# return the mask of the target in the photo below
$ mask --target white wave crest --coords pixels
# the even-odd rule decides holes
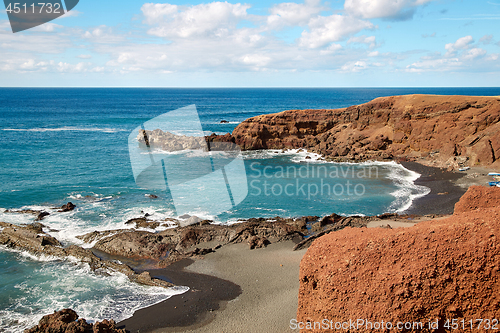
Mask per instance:
[[[108,128],[83,127],[65,126],[64,127],[52,128],[30,128],[26,129],[18,128],[6,128],[1,130],[6,131],[29,132],[58,132],[62,131],[85,132],[94,132],[113,133],[125,131],[128,131],[124,129]]]
[[[7,304],[3,304],[0,308],[0,332],[21,332],[25,329],[36,325],[42,316],[64,308],[73,308],[79,316],[93,322],[111,318],[118,322],[130,317],[138,310],[158,303],[171,297],[189,291],[188,287],[178,287],[168,288],[143,286],[132,282],[123,274],[114,272],[109,276],[97,275],[91,271],[87,264],[56,261],[54,262],[41,262],[34,267],[32,278],[24,280],[16,280],[13,287],[18,296]],[[31,259],[24,257],[17,264],[33,266],[33,262],[24,262]]]

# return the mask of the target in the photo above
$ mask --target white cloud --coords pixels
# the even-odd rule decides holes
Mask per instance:
[[[445,45],[445,49],[447,50],[447,55],[450,56],[454,56],[458,50],[464,50],[469,48],[474,41],[473,37],[469,35],[458,39],[457,41],[453,43],[449,43]]]
[[[338,44],[332,44],[325,49],[320,50],[320,55],[329,55],[335,53],[343,48],[342,47],[342,46]]]
[[[318,48],[329,44],[329,43],[341,41],[347,37],[365,29],[373,29],[374,25],[370,22],[348,16],[336,15],[326,16],[321,16],[310,20],[309,27],[309,31],[304,31],[299,41],[299,45],[311,48]]]
[[[416,7],[435,0],[346,0],[344,4],[344,9],[350,14],[367,19],[376,18],[383,18],[397,20],[405,20],[410,19],[413,17]]]
[[[472,71],[479,68],[498,68],[499,54],[489,54],[479,46],[496,43],[492,36],[481,34],[476,37],[484,36],[476,43],[472,36],[466,36],[445,45],[445,50],[422,50],[423,40],[419,38],[410,44],[411,50],[392,52],[383,27],[377,37],[367,30],[379,29],[368,18],[376,17],[399,19],[430,0],[376,0],[368,2],[361,0],[346,0],[346,8],[355,4],[369,3],[366,7],[348,10],[344,13],[328,14],[328,3],[317,0],[307,0],[303,3],[276,3],[265,14],[255,15],[247,13],[250,6],[241,3],[213,2],[190,6],[154,3],[147,3],[142,6],[142,27],[140,21],[133,21],[133,29],[123,30],[124,25],[115,27],[103,25],[94,27],[58,29],[58,25],[43,27],[52,31],[36,31],[24,34],[12,34],[8,21],[0,21],[0,70],[16,73],[49,72],[56,73],[102,73],[101,77],[121,73],[140,73],[146,77],[164,74],[185,75],[182,73],[241,73],[247,71],[276,72],[330,71],[342,75],[364,71],[368,74],[374,70],[386,73],[402,71],[419,73],[428,71],[447,72]],[[380,37],[389,49],[383,52],[375,51],[380,44]],[[423,37],[445,36],[439,31]],[[159,42],[157,37],[166,38],[168,42]],[[421,36],[422,31],[417,31],[415,36]],[[400,43],[402,48],[410,43]]]
[[[267,19],[268,26],[273,29],[280,28],[284,26],[305,26],[311,18],[319,14],[324,8],[320,5],[321,1],[315,0],[306,0],[304,4],[299,4],[290,2],[277,4],[270,8],[270,14]]]
[[[445,44],[446,54],[436,53],[426,56],[420,58],[420,61],[415,62],[410,65],[406,66],[406,72],[421,72],[432,71],[441,72],[477,69],[482,69],[486,68],[485,61],[489,61],[495,58],[494,55],[487,56],[487,51],[477,47],[473,47],[474,40],[472,36],[465,36],[452,43]]]
[[[240,61],[246,65],[250,65],[257,69],[258,68],[266,67],[272,60],[272,58],[268,56],[260,54],[248,54],[240,58]]]
[[[73,64],[66,62],[57,62],[53,60],[45,61],[40,61],[33,58],[19,58],[17,59],[11,59],[3,61],[0,61],[0,68],[4,71],[16,71],[21,73],[42,72],[74,73],[88,72],[88,67],[92,64],[88,63],[80,62]]]
[[[406,66],[406,72],[417,72],[436,71],[440,72],[451,71],[456,70],[464,64],[457,58],[444,58],[442,59],[436,59],[422,60],[414,63],[410,65]]]
[[[247,16],[247,10],[251,6],[240,4],[232,4],[225,2],[211,2],[211,3],[192,6],[182,10],[178,6],[167,4],[144,4],[141,9],[145,18],[145,23],[156,26],[148,30],[148,33],[155,36],[175,39],[176,38],[183,38],[204,37],[208,36],[217,37],[223,37],[227,35],[229,31],[236,28],[237,23]]]
[[[105,44],[113,44],[122,42],[125,40],[125,36],[114,33],[113,28],[109,27],[105,25],[101,25],[97,27],[89,30],[88,30],[83,33],[82,37],[96,43]]]
[[[365,61],[356,61],[354,62],[350,62],[346,64],[341,67],[341,70],[347,72],[358,72],[367,68],[369,67]]]
[[[156,3],[158,4],[150,3],[146,3],[140,8],[146,20],[145,21],[148,25],[152,25],[161,23],[171,17],[177,14],[178,10],[178,6],[166,3],[164,4]]]
[[[436,32],[431,33],[433,34],[422,34],[422,37],[425,38],[432,38],[436,36]]]
[[[82,72],[87,71],[87,67],[90,63],[86,63],[80,62],[76,64],[72,64],[64,62],[59,62],[56,67],[57,71],[58,71],[62,73],[78,73]]]
[[[491,54],[484,60],[491,61],[497,61],[499,58],[499,54]]]
[[[469,50],[464,54],[464,59],[467,60],[473,60],[479,57],[484,56],[487,52],[486,50],[479,48],[473,48]]]
[[[362,36],[352,37],[347,41],[347,44],[356,43],[361,44],[365,44],[369,46],[370,48],[374,48],[376,45],[376,37],[374,36],[370,36],[368,37],[365,35]]]
[[[49,22],[38,26],[31,29],[33,31],[52,32],[63,27],[63,26]]]
[[[486,45],[491,43],[493,39],[493,35],[484,35],[484,36],[480,38],[479,42],[480,42]]]

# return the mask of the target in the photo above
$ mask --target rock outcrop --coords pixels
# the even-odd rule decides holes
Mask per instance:
[[[114,261],[102,259],[98,257],[90,250],[74,245],[63,247],[61,243],[55,238],[43,232],[43,225],[36,223],[25,226],[20,226],[4,222],[0,222],[0,244],[10,248],[23,251],[27,251],[32,254],[40,256],[49,256],[62,259],[70,257],[75,258],[81,262],[87,263],[94,272],[105,275],[110,271],[119,272],[124,274],[132,281],[143,284],[153,286],[169,287],[174,286],[170,283],[159,279],[154,279],[149,276],[137,273],[127,265]]]
[[[125,329],[118,329],[114,320],[108,320],[104,319],[103,321],[94,323],[87,323],[85,319],[79,317],[75,311],[71,309],[63,309],[52,314],[43,316],[38,325],[24,331],[26,333],[105,333],[126,333]]]
[[[297,320],[307,332],[323,332],[325,318],[328,326],[351,321],[361,324],[356,329],[348,328],[345,332],[364,331],[373,331],[370,325],[381,325],[382,321],[396,327],[397,323],[423,323],[423,327],[413,326],[405,331],[416,332],[445,331],[446,319],[468,320],[483,319],[494,319],[500,316],[500,210],[500,202],[496,188],[471,188],[462,201],[467,205],[457,204],[457,211],[452,217],[419,223],[411,228],[397,229],[356,229],[348,228],[328,234],[314,241],[301,261],[299,299]],[[473,195],[481,191],[497,201],[490,201],[487,208],[482,206],[483,197]],[[428,325],[429,319],[439,325],[439,330],[429,329]]]
[[[321,154],[330,159],[341,161],[353,161],[391,159],[403,159],[414,160],[430,166],[446,167],[452,169],[460,166],[487,165],[500,166],[500,97],[439,96],[435,95],[408,95],[378,98],[368,103],[335,110],[293,110],[254,117],[246,120],[236,127],[231,136],[226,135],[219,139],[213,136],[206,140],[217,141],[235,141],[243,150],[266,149],[301,148]]]
[[[80,237],[86,241],[97,241],[93,248],[106,253],[136,259],[148,259],[156,261],[158,266],[163,267],[183,258],[197,256],[211,252],[224,245],[234,243],[248,242],[250,248],[261,247],[270,242],[279,242],[294,239],[298,241],[303,240],[305,229],[305,224],[299,226],[295,219],[284,219],[273,222],[262,219],[252,219],[254,220],[228,226],[198,222],[198,224],[155,232],[131,230],[124,230],[114,233],[102,233],[94,232]]]
[[[94,249],[111,255],[135,259],[148,259],[149,262],[156,263],[156,267],[164,267],[184,258],[197,257],[215,251],[219,248],[228,244],[239,243],[248,243],[250,249],[265,247],[267,244],[289,240],[294,240],[296,243],[295,250],[308,247],[316,238],[334,231],[347,227],[364,228],[370,222],[384,221],[388,219],[406,222],[415,216],[391,214],[386,214],[379,216],[340,216],[335,214],[321,218],[317,216],[306,216],[298,218],[286,218],[276,217],[267,219],[263,218],[252,218],[233,225],[223,225],[211,224],[210,221],[197,219],[198,223],[160,231],[153,231],[157,227],[154,222],[143,223],[141,218],[133,219],[128,221],[144,228],[149,227],[152,231],[127,229],[121,230],[96,231],[77,237],[86,242],[95,242]]]
[[[500,206],[500,187],[490,187],[490,188],[482,186],[471,186],[455,205],[454,214],[457,214],[482,208],[491,208]]]
[[[50,215],[50,213],[45,211],[28,209],[16,210],[11,210],[9,209],[4,212],[7,213],[28,214],[34,215],[35,217],[35,221],[40,221],[44,219],[46,217]],[[69,202],[60,207],[50,208],[53,210],[59,212],[66,212],[74,210],[77,207],[71,202]]]

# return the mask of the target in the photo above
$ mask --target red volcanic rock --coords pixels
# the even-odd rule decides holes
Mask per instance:
[[[262,149],[303,148],[341,161],[394,158],[407,158],[416,159],[429,165],[456,168],[463,165],[491,165],[500,166],[500,122],[500,97],[439,96],[435,95],[408,95],[405,96],[382,97],[361,105],[333,110],[293,110],[250,118],[238,125],[231,135],[235,141],[243,150]],[[219,140],[232,140],[229,136]]]
[[[460,199],[455,205],[454,214],[458,214],[474,210],[481,208],[485,208],[500,207],[500,188],[498,187],[470,186],[468,190]]]
[[[78,319],[77,313],[71,309],[64,309],[42,317],[37,326],[25,330],[25,333],[101,333],[125,333],[125,330],[116,328],[116,323],[112,320],[104,320],[101,322],[97,322],[94,324],[89,324],[83,318]]]
[[[313,327],[316,321],[316,328],[302,332],[332,332],[336,330],[321,330],[320,325],[333,325],[351,320],[360,325],[357,329],[348,329],[344,332],[372,331],[369,322],[373,325],[390,322],[394,327],[399,322],[422,323],[422,328],[415,326],[406,331],[413,332],[430,332],[429,321],[438,321],[439,331],[444,331],[447,319],[465,320],[467,326],[469,320],[482,319],[498,319],[500,315],[500,245],[498,236],[500,232],[500,206],[489,208],[479,208],[457,214],[445,219],[422,222],[411,228],[393,229],[354,229],[348,228],[323,236],[313,243],[301,261],[299,299],[297,318],[300,327]]]

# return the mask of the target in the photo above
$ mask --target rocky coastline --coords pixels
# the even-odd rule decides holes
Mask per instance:
[[[147,272],[136,269],[122,262],[148,261],[148,268],[164,268],[178,261],[189,258],[197,258],[231,244],[246,243],[250,250],[265,247],[269,244],[293,240],[297,244],[295,250],[305,248],[315,239],[328,233],[348,227],[362,228],[373,222],[383,222],[389,219],[403,222],[415,219],[417,215],[384,214],[379,216],[341,216],[334,213],[327,216],[307,216],[296,218],[253,218],[230,225],[221,225],[205,220],[187,225],[156,232],[156,228],[167,221],[157,221],[148,216],[131,219],[126,224],[134,223],[136,228],[99,231],[89,233],[76,237],[87,243],[94,243],[92,250],[75,245],[64,246],[61,242],[44,231],[46,227],[40,222],[22,225],[0,222],[0,244],[10,249],[27,252],[37,256],[55,257],[63,260],[71,257],[88,264],[94,272],[105,275],[109,271],[119,272],[127,275],[131,281],[146,285],[168,287],[174,286],[162,280],[151,278]],[[169,218],[167,222],[180,225],[186,221]],[[189,217],[193,221],[200,220]],[[23,212],[29,214],[33,212]]]
[[[325,160],[341,162],[358,162],[368,160],[394,160],[441,168],[450,171],[467,166],[500,167],[500,97],[487,97],[409,95],[378,98],[365,104],[334,110],[293,110],[251,118],[238,125],[232,134],[207,136],[204,140],[214,147],[220,142],[236,143],[242,150],[302,148],[322,155]],[[403,223],[440,218],[449,211],[436,210],[437,214],[428,215],[423,206],[413,215],[384,214],[380,216],[364,217],[359,216],[345,217],[334,214],[325,217],[309,216],[294,218],[251,219],[229,226],[223,226],[191,217],[159,221],[149,216],[139,216],[127,222],[135,228],[91,233],[79,236],[82,241],[95,244],[91,250],[74,245],[65,246],[44,231],[43,218],[53,212],[21,211],[15,212],[35,215],[37,222],[21,226],[0,222],[0,245],[38,255],[52,256],[63,259],[71,257],[88,264],[98,275],[113,271],[124,273],[131,281],[147,285],[169,287],[174,285],[167,276],[158,277],[149,272],[183,265],[185,260],[198,259],[235,244],[246,244],[249,249],[260,249],[272,244],[293,241],[296,252],[308,248],[321,253],[319,243],[326,248],[337,241],[342,232],[352,232],[361,237],[373,234],[377,243],[380,235],[402,233],[389,227],[387,221]],[[303,260],[301,271],[300,299],[297,320],[309,321],[319,319],[306,309],[324,307],[325,311],[334,311],[325,305],[309,303],[326,295],[334,297],[330,289],[318,289],[318,283],[331,279],[315,269],[319,266],[319,254]],[[158,130],[141,134],[145,145],[164,147],[163,139],[172,141],[172,137]],[[181,148],[170,142],[168,149],[193,149],[203,147],[203,142],[183,138]],[[493,221],[498,221],[498,212],[491,207],[479,211],[470,209],[462,214],[472,214],[470,218],[477,219],[479,212],[493,216]],[[368,224],[375,222],[385,227],[386,231],[366,232]],[[160,231],[154,230],[167,222],[179,227]],[[423,247],[441,243],[432,238],[422,240]],[[446,208],[455,203],[464,190],[446,202]],[[435,314],[435,309],[425,313],[427,305],[421,305],[422,311],[415,308],[416,313]],[[398,288],[388,286],[387,300]],[[405,309],[402,298],[400,303],[391,304],[398,309]],[[73,209],[74,205],[68,203],[57,210]],[[410,247],[407,241],[398,244],[403,247]],[[434,230],[430,223],[422,223],[426,227]],[[479,190],[478,200],[486,194]],[[445,193],[439,188],[434,195]],[[357,241],[352,241],[350,246],[356,246]],[[435,261],[433,265],[440,266],[441,262]],[[334,316],[333,312],[321,313]],[[406,297],[404,289],[400,297]],[[446,305],[446,299],[438,302]],[[352,292],[346,289],[345,294]]]
[[[405,95],[378,98],[364,104],[331,110],[292,110],[250,118],[238,125],[232,133],[219,136],[213,135],[206,138],[208,142],[234,142],[244,150],[269,149],[294,149],[301,148],[323,155],[325,159],[340,162],[357,162],[369,160],[382,160],[415,161],[422,164],[457,171],[460,167],[483,166],[500,167],[500,139],[497,135],[500,131],[500,97],[445,96],[435,95]]]

